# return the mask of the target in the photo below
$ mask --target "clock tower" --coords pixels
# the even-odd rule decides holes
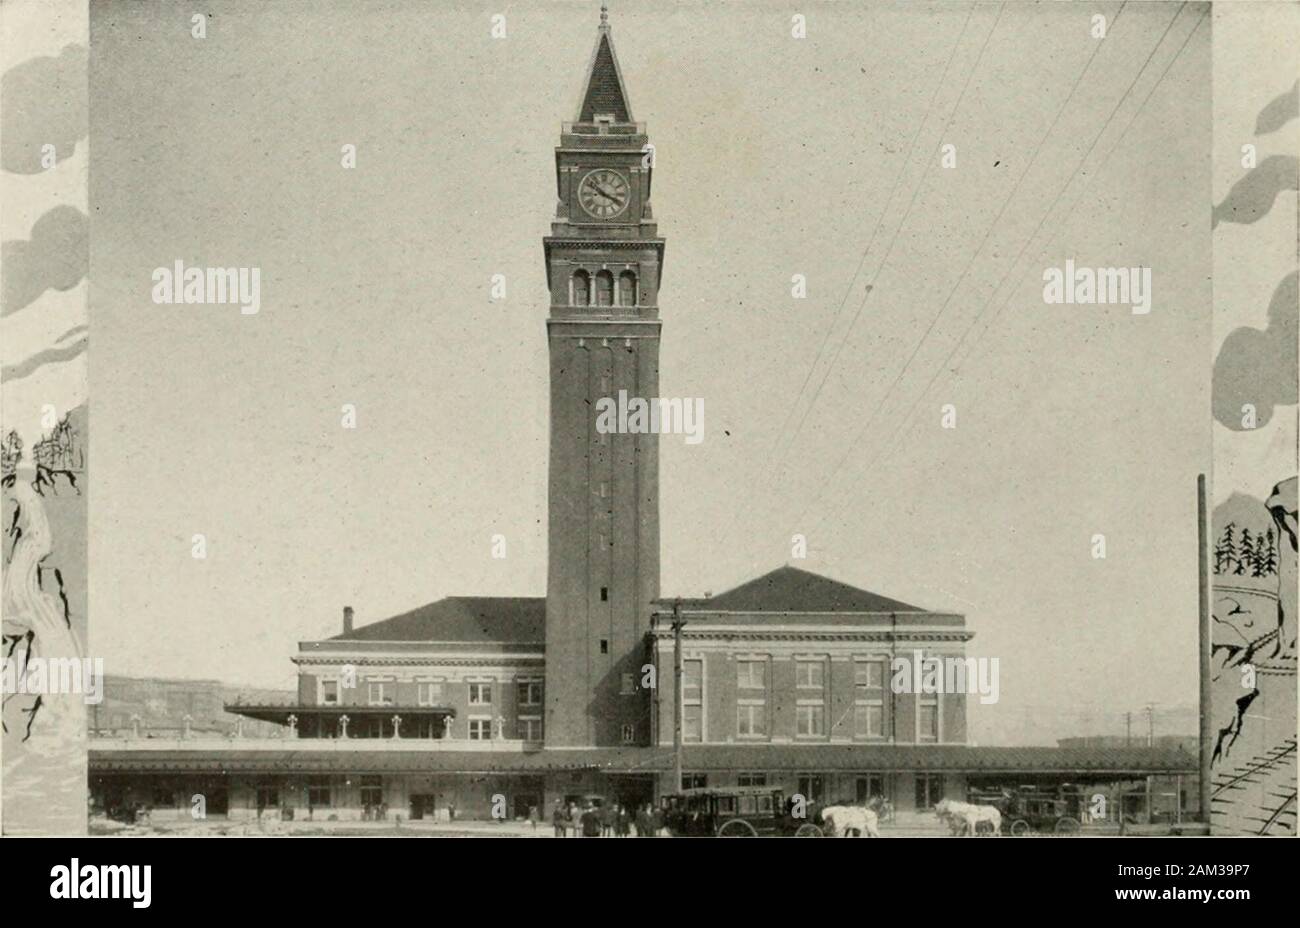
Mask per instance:
[[[640,687],[651,602],[659,596],[658,435],[598,431],[597,401],[657,397],[660,329],[657,300],[664,249],[650,207],[653,154],[643,125],[634,121],[605,8],[583,84],[575,122],[563,124],[556,160],[558,206],[544,250],[549,291],[550,417],[546,631],[545,741],[552,748],[650,743],[649,694]]]

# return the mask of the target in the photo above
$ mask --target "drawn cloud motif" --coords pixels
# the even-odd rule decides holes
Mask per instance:
[[[87,53],[85,45],[73,44],[65,47],[57,57],[41,56],[14,66],[0,80],[0,165],[6,171],[21,174],[34,174],[42,171],[42,146],[54,144],[57,158],[61,160],[72,154],[79,140],[86,135],[88,121],[86,109]]]
[[[1300,79],[1291,88],[1271,101],[1258,113],[1255,131],[1256,135],[1264,135],[1278,130],[1293,118],[1300,117]]]
[[[1222,222],[1252,224],[1267,215],[1278,195],[1284,191],[1297,189],[1297,175],[1300,170],[1300,161],[1294,156],[1273,155],[1266,158],[1235,183],[1223,201],[1214,207],[1212,218],[1212,229]]]
[[[61,205],[42,215],[33,226],[30,240],[12,240],[3,242],[0,258],[5,270],[0,288],[0,315],[8,315],[30,304],[48,289],[67,290],[75,286],[87,273],[87,217],[73,206]]]
[[[1215,361],[1212,385],[1212,401],[1214,416],[1223,425],[1235,431],[1247,431],[1243,423],[1243,404],[1252,404],[1256,411],[1256,426],[1265,425],[1272,418],[1274,405],[1296,405],[1298,389],[1297,362],[1297,300],[1300,295],[1297,272],[1292,272],[1279,283],[1270,301],[1267,329],[1240,327],[1227,336]]]

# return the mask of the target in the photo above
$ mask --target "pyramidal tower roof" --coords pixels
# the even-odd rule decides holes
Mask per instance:
[[[614,48],[607,7],[602,5],[601,20],[596,41],[587,70],[577,119],[578,123],[591,123],[601,116],[610,116],[617,123],[633,123],[629,99]]]

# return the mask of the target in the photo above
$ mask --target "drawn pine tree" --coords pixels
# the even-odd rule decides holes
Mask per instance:
[[[1263,545],[1263,554],[1258,558],[1259,564],[1259,572],[1256,576],[1276,575],[1278,566],[1276,539],[1271,526],[1267,531]]]
[[[1215,550],[1215,573],[1229,573],[1236,558],[1234,535],[1235,523],[1231,522],[1226,525]]]
[[[1239,551],[1236,568],[1234,572],[1235,575],[1246,575],[1255,557],[1254,544],[1249,528],[1243,527],[1241,531]]]

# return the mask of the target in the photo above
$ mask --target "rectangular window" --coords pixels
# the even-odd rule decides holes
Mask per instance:
[[[543,733],[542,720],[540,716],[526,716],[518,718],[518,726],[519,736],[521,740],[530,741],[541,741],[543,738]]]
[[[703,683],[703,660],[683,660],[682,682],[683,686],[683,698],[688,702],[701,700]]]
[[[637,691],[635,673],[623,673],[621,676],[621,685],[620,694],[625,696],[630,695],[635,695]]]
[[[883,709],[881,705],[859,704],[854,706],[854,736],[864,738],[880,738],[884,736],[883,727]]]
[[[491,740],[491,720],[486,718],[469,720],[469,740]]]
[[[326,776],[313,776],[308,779],[308,804],[310,808],[328,808],[331,804],[331,791],[330,778]]]
[[[810,803],[821,803],[825,797],[825,781],[822,774],[810,773],[798,774],[797,783],[797,792],[801,795]]]
[[[492,685],[489,683],[468,683],[469,705],[490,705],[492,702]]]
[[[602,602],[608,601],[608,587],[601,587],[600,592],[600,597]]]
[[[621,728],[622,743],[626,745],[630,745],[635,743],[635,726],[631,724],[623,724]]]
[[[879,659],[856,660],[854,667],[854,695],[855,699],[853,732],[854,738],[873,739],[884,737],[884,678],[885,662]]]
[[[331,705],[336,705],[339,701],[339,685],[337,680],[325,680],[321,682],[321,700],[322,704]]]
[[[542,681],[522,681],[517,684],[518,702],[520,706],[540,706],[542,702]]]
[[[431,706],[436,705],[443,700],[443,687],[442,683],[434,682],[419,682],[417,685],[417,701],[420,706]]]
[[[766,690],[766,660],[739,660],[737,664],[737,685],[739,689]]]
[[[939,742],[939,698],[937,694],[920,694],[918,698],[918,729],[917,736],[919,742]]]
[[[683,740],[689,742],[702,742],[704,722],[703,705],[703,661],[698,659],[683,661],[682,684],[683,724]]]
[[[825,709],[823,704],[808,704],[796,706],[796,735],[804,737],[820,737],[825,735]]]
[[[824,660],[797,660],[796,665],[796,684],[799,689],[823,689],[824,685],[825,667]]]
[[[383,802],[382,775],[363,775],[361,778],[360,799],[363,806],[380,806]]]
[[[691,742],[698,743],[703,741],[703,725],[702,706],[698,705],[687,705],[683,707],[682,738],[684,742]]]
[[[767,729],[766,706],[765,702],[756,700],[742,700],[737,706],[738,716],[737,735],[743,737],[766,737],[768,733]]]
[[[600,639],[600,653],[604,655],[609,653],[608,639]]]
[[[368,683],[368,703],[372,706],[393,705],[393,695],[386,682],[378,681],[373,681]]]
[[[708,784],[708,779],[707,774],[699,773],[683,773],[681,783],[683,789],[695,789],[706,788]]]
[[[767,785],[767,776],[765,772],[742,772],[737,774],[737,785],[743,787],[763,787]]]
[[[879,698],[883,695],[884,675],[884,660],[872,659],[855,661],[855,698]]]
[[[865,804],[874,797],[889,798],[886,792],[884,775],[877,773],[859,774],[855,779],[855,801],[859,804]]]
[[[919,773],[915,775],[915,795],[916,809],[920,811],[929,810],[943,798],[944,792],[944,780],[942,775],[934,775]]]

